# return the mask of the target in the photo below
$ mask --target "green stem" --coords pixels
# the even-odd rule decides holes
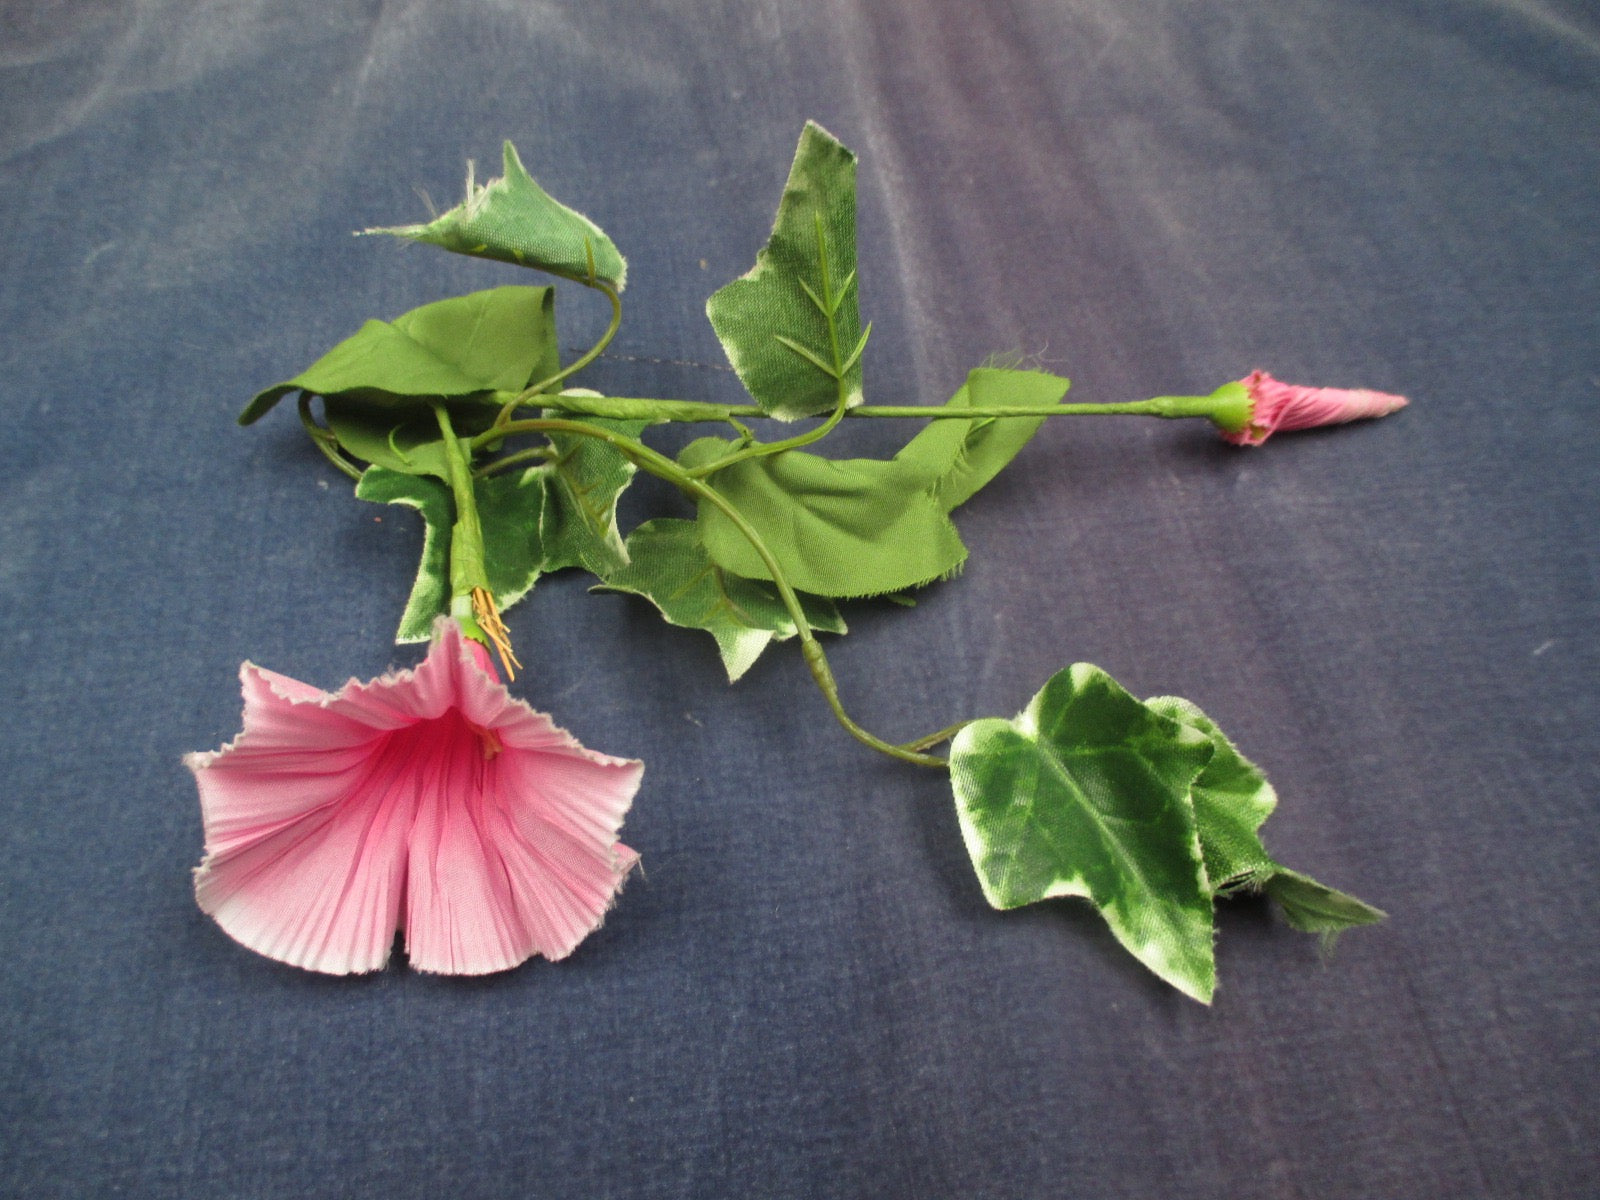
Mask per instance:
[[[608,346],[620,328],[621,320],[621,302],[617,291],[605,282],[592,277],[587,280],[578,279],[574,281],[604,294],[610,302],[612,313],[609,324],[599,340],[583,355],[549,377],[526,388],[503,406],[496,420],[496,426],[504,426],[512,419],[516,410],[552,389],[593,362]]]
[[[1002,406],[975,408],[940,406],[890,406],[864,405],[844,410],[844,418],[947,419],[1120,415],[1149,416],[1170,419],[1207,418],[1229,430],[1242,428],[1249,418],[1249,400],[1242,387],[1230,384],[1207,396],[1163,396],[1134,402]],[[642,419],[673,422],[724,422],[770,416],[754,404],[727,405],[672,399],[551,395],[540,399],[544,406],[579,415],[618,419]],[[475,439],[481,445],[497,439],[498,430]],[[824,433],[836,423],[837,408],[824,428]],[[770,443],[774,448],[788,443]]]
[[[313,442],[330,462],[349,477],[359,482],[363,473],[340,454],[336,438],[331,431],[317,424],[311,411],[311,395],[302,391],[299,400],[299,414],[302,423]]]
[[[538,459],[551,459],[559,456],[550,446],[537,446],[506,455],[482,467],[473,470],[472,479],[482,479],[523,462]]]
[[[556,418],[539,418],[511,422],[499,431],[504,437],[524,433],[566,433],[595,438],[612,446],[644,470],[717,507],[736,526],[761,559],[797,629],[804,658],[837,721],[858,741],[891,757],[922,766],[948,768],[946,760],[884,741],[862,728],[845,712],[823,649],[815,637],[801,603],[772,552],[739,510],[713,487],[688,472],[677,463],[630,437],[580,422]]]
[[[435,403],[432,407],[444,440],[448,479],[455,505],[455,520],[452,527],[450,550],[450,582],[452,598],[470,597],[474,589],[489,590],[482,531],[473,490],[470,449],[457,438],[447,410],[443,404]]]

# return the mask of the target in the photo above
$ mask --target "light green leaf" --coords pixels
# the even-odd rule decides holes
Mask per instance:
[[[966,501],[999,473],[1032,437],[1045,418],[978,418],[968,422],[949,419],[934,420],[896,455],[896,460],[927,472],[934,479],[934,498],[947,513]],[[1070,386],[1067,379],[1039,372],[982,368],[971,371],[965,384],[944,407],[978,409],[1013,406],[1041,406],[1058,404]]]
[[[635,475],[637,467],[614,448],[597,439],[577,434],[555,433],[548,436],[558,455],[547,464],[533,469],[546,480],[547,496],[540,525],[546,570],[551,571],[570,566],[580,566],[605,579],[627,564],[629,556],[617,525],[616,510],[619,497]],[[630,421],[593,418],[582,422],[635,438],[650,422]],[[547,416],[565,417],[571,415],[552,411]]]
[[[943,508],[934,499],[926,472],[921,465],[871,459],[831,460],[794,450],[743,461],[716,472],[708,482],[739,510],[778,559],[794,588],[825,597],[857,597],[906,590],[955,573],[968,553]],[[770,572],[736,525],[712,503],[702,500],[697,508],[701,539],[713,562],[735,574],[749,579],[771,579]],[[737,443],[708,437],[689,444],[679,461],[691,469],[711,463],[727,454]]]
[[[1153,972],[1191,997],[1208,1003],[1214,991],[1212,902],[1189,793],[1213,755],[1212,742],[1201,732],[1153,712],[1093,665],[1079,664],[1056,674],[1015,720],[986,719],[966,726],[952,742],[950,761],[957,810],[965,842],[987,899],[996,908],[1011,908],[1058,896],[1081,896],[1094,903],[1119,941]]]
[[[438,422],[430,409],[415,411],[390,405],[376,405],[364,400],[347,397],[333,397],[324,400],[326,423],[343,449],[355,459],[395,472],[411,475],[428,475],[443,480],[448,478],[447,459]],[[451,412],[457,431],[467,432],[466,423]]]
[[[861,353],[866,340],[857,307],[855,227],[855,156],[821,127],[809,122],[803,130],[771,235],[751,271],[711,295],[706,312],[734,368],[763,412],[788,421],[834,410],[843,395],[850,406],[862,402]]]
[[[370,320],[297,376],[257,394],[238,419],[245,426],[260,418],[288,393],[298,390],[329,398],[349,398],[373,407],[410,405],[417,399],[472,398],[488,406],[497,406],[512,394],[560,369],[551,287],[502,287],[447,299],[414,309],[391,322]]]
[[[369,234],[389,234],[443,247],[451,251],[539,269],[580,282],[596,279],[622,291],[626,280],[626,263],[611,240],[592,220],[551,198],[528,174],[510,140],[503,147],[504,176],[482,186],[477,185],[469,162],[465,201],[429,223],[364,230]]]
[[[716,641],[731,683],[738,681],[770,643],[797,636],[796,624],[771,584],[734,576],[713,563],[702,546],[695,522],[664,518],[647,522],[634,530],[626,541],[629,564],[610,575],[600,587],[643,596],[656,606],[670,624],[709,632]],[[827,599],[802,594],[801,601],[809,624],[813,630],[842,634],[847,630],[835,605]]]
[[[1269,855],[1256,832],[1277,804],[1276,794],[1259,769],[1244,757],[1201,710],[1188,701],[1173,697],[1157,697],[1146,702],[1148,708],[1185,724],[1208,737],[1213,742],[1214,756],[1194,785],[1193,798],[1206,868],[1215,892],[1238,889],[1263,890],[1279,902],[1291,927],[1330,937],[1347,928],[1384,920],[1385,913],[1354,897],[1324,886],[1310,877],[1282,866]]]
[[[499,609],[506,610],[529,591],[543,570],[544,556],[538,533],[545,502],[545,483],[537,467],[520,473],[510,472],[474,481],[474,490],[484,542],[488,579]],[[449,610],[449,545],[455,510],[449,487],[435,478],[373,466],[364,472],[356,487],[357,498],[379,503],[399,504],[419,511],[426,525],[420,567],[395,638],[400,643],[428,641],[435,619]]]

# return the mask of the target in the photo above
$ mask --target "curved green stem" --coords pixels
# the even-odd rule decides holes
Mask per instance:
[[[833,430],[846,415],[848,399],[841,384],[841,393],[836,407],[826,420],[811,430],[787,439],[770,443],[755,442],[743,446],[710,463],[686,472],[689,478],[701,479],[738,462],[753,458],[769,456],[805,446],[819,440]],[[726,419],[738,425],[730,415]]]
[[[823,649],[815,637],[801,603],[772,552],[741,512],[714,488],[668,458],[632,438],[581,422],[557,418],[538,418],[512,422],[498,431],[503,437],[521,433],[560,432],[595,438],[612,446],[644,470],[717,507],[736,526],[762,560],[799,635],[802,653],[812,674],[836,719],[856,740],[891,757],[922,766],[947,768],[946,760],[884,741],[862,728],[845,712]]]
[[[588,280],[574,280],[602,293],[609,299],[612,311],[610,322],[599,340],[583,355],[549,377],[525,389],[504,405],[496,419],[496,427],[503,426],[511,421],[516,410],[589,365],[607,348],[621,326],[621,303],[619,294],[612,286],[591,276]]]
[[[473,480],[482,479],[523,462],[536,459],[550,459],[559,456],[550,446],[537,446],[506,455],[472,471]]]
[[[968,719],[956,723],[943,729],[919,739],[901,744],[905,749],[916,751],[922,751],[954,738],[958,733],[974,720]]]
[[[349,477],[357,481],[361,479],[363,473],[339,453],[337,440],[333,433],[316,422],[311,410],[311,395],[302,391],[299,400],[299,413],[301,421],[313,442],[330,462]]]

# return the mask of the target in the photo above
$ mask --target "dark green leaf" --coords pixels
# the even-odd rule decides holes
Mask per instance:
[[[356,459],[395,472],[411,475],[429,475],[445,481],[448,477],[448,466],[441,432],[433,411],[425,409],[419,412],[347,397],[325,399],[326,422],[343,449]]]
[[[464,202],[429,223],[371,229],[363,232],[389,234],[439,246],[455,252],[539,269],[582,282],[593,278],[623,290],[627,265],[608,236],[590,219],[551,198],[528,174],[510,140],[503,147],[504,176],[482,186],[475,184],[470,163]]]
[[[1264,890],[1280,904],[1290,925],[1297,930],[1319,933],[1330,938],[1351,927],[1373,924],[1385,919],[1386,914],[1354,897],[1327,887],[1300,873],[1281,867],[1264,883]]]
[[[659,518],[637,527],[626,540],[629,563],[606,578],[603,588],[640,595],[653,602],[670,624],[707,631],[715,638],[731,683],[738,680],[771,642],[787,640],[799,632],[772,584],[735,576],[713,563],[700,543],[695,522]],[[815,630],[843,634],[846,626],[832,602],[821,597],[800,596],[809,625]]]
[[[966,550],[943,508],[934,500],[926,473],[920,466],[873,459],[831,460],[794,450],[743,461],[716,472],[708,481],[743,514],[777,558],[794,588],[821,596],[856,597],[906,590],[954,573],[965,560]],[[701,500],[698,512],[701,539],[713,561],[733,573],[750,579],[771,579],[770,572],[737,526],[712,503]],[[724,439],[704,438],[688,445],[679,460],[690,469],[717,461],[737,445]]]
[[[1209,1003],[1214,987],[1212,902],[1197,834],[1190,789],[1213,755],[1212,742],[1199,731],[1151,711],[1097,668],[1080,663],[1054,676],[1015,720],[981,720],[965,727],[953,741],[950,763],[957,808],[966,845],[987,899],[997,908],[1012,908],[1056,896],[1084,896],[1095,904],[1120,942],[1160,977],[1196,999]]]
[[[355,335],[342,341],[296,377],[258,393],[240,416],[240,424],[250,424],[271,409],[285,394],[298,390],[330,398],[347,398],[375,406],[411,406],[417,399],[471,398],[496,406],[510,395],[559,370],[552,289],[545,287],[502,287],[444,300],[415,309],[389,323],[369,319]]]
[[[855,156],[821,127],[809,122],[803,131],[770,237],[750,272],[717,291],[707,302],[708,316],[736,372],[762,410],[785,421],[832,411],[843,395],[851,406],[862,399],[860,355],[867,336],[860,323],[855,282]]]

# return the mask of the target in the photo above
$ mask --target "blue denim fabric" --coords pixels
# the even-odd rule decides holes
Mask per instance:
[[[372,0],[83,3],[0,4],[0,705],[0,1194],[19,1197],[1068,1197],[1572,1197],[1596,1188],[1597,766],[1596,416],[1600,411],[1600,24],[1576,0],[1236,0],[1085,0],[383,4]],[[1056,422],[959,519],[972,562],[915,609],[853,604],[833,661],[846,702],[872,729],[907,738],[965,716],[1013,714],[1056,667],[1093,660],[1139,693],[1190,696],[1268,770],[1283,799],[1267,838],[1281,858],[1389,910],[1387,925],[1349,935],[1330,964],[1254,900],[1222,907],[1217,1004],[1206,1011],[1155,981],[1080,903],[992,913],[968,868],[944,780],[873,756],[837,729],[789,646],[730,689],[705,635],[663,627],[644,602],[551,577],[509,619],[528,670],[518,690],[592,746],[649,763],[625,836],[646,864],[602,929],[569,960],[466,983],[396,969],[352,982],[285,969],[232,944],[192,903],[201,820],[181,754],[234,736],[242,658],[326,687],[417,657],[390,644],[422,537],[409,514],[359,503],[283,411],[250,431],[232,424],[242,403],[372,317],[517,277],[514,269],[347,235],[455,202],[466,156],[493,170],[506,136],[549,190],[604,225],[631,261],[625,329],[586,383],[617,394],[740,398],[701,308],[708,292],[747,269],[766,234],[796,136],[812,116],[861,153],[860,252],[868,398],[880,403],[941,402],[986,355],[1017,350],[1069,376],[1085,401],[1207,390],[1258,365],[1288,380],[1407,392],[1413,407],[1382,423],[1231,449],[1190,423]],[[564,344],[586,347],[607,316],[589,296],[561,295]],[[909,431],[875,425],[843,433],[860,453],[884,453]],[[642,483],[624,522],[673,499]]]

